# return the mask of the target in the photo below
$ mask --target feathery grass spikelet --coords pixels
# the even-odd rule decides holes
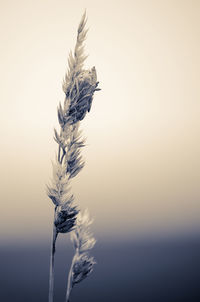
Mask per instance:
[[[86,209],[83,214],[80,211],[77,216],[76,227],[74,231],[74,232],[71,233],[71,239],[74,245],[75,250],[79,250],[78,251],[79,254],[87,252],[93,248],[96,242],[95,238],[94,238],[92,233],[90,229],[90,227],[93,221],[89,218],[89,213],[87,209]]]
[[[66,163],[60,163],[57,159],[53,164],[53,177],[51,186],[47,186],[47,193],[48,195],[56,206],[54,222],[56,229],[57,233],[63,233],[68,232],[72,230],[75,224],[76,216],[78,213],[77,207],[74,204],[74,198],[70,191],[70,184],[69,179],[70,175],[68,173],[66,174]]]
[[[79,283],[92,273],[95,262],[94,257],[90,256],[89,252],[95,245],[96,241],[92,234],[90,230],[90,226],[93,220],[90,220],[88,210],[85,210],[83,214],[80,212],[78,213],[76,221],[76,226],[73,232],[71,232],[71,239],[73,243],[75,250],[75,254],[73,258],[71,268],[68,277],[68,284],[66,296],[66,301],[69,301],[69,298],[71,291],[75,284]]]
[[[78,27],[77,38],[74,53],[70,52],[68,60],[68,69],[62,86],[65,94],[64,104],[59,103],[57,110],[58,121],[60,126],[60,131],[54,130],[54,139],[58,145],[58,152],[56,160],[53,163],[53,176],[51,185],[47,186],[47,194],[55,206],[52,243],[50,267],[49,292],[49,302],[53,302],[54,265],[54,259],[56,239],[59,233],[66,233],[74,231],[72,238],[77,247],[70,271],[68,287],[66,298],[69,302],[70,291],[74,284],[79,282],[89,275],[93,268],[95,262],[92,256],[90,257],[88,251],[94,246],[95,240],[89,230],[90,222],[87,210],[82,216],[74,203],[74,196],[70,192],[70,181],[81,171],[84,166],[84,162],[81,153],[81,148],[85,146],[85,139],[81,137],[81,132],[79,129],[80,121],[84,119],[86,115],[90,111],[93,99],[94,92],[99,90],[98,85],[95,67],[87,70],[83,69],[84,62],[87,57],[84,53],[84,43],[88,29],[85,29],[86,21],[86,12],[85,12]]]
[[[91,70],[84,70],[83,67],[84,61],[88,57],[84,55],[84,48],[83,43],[86,37],[87,31],[85,28],[86,22],[86,13],[84,13],[78,28],[77,40],[75,48],[74,57],[70,51],[68,63],[69,67],[67,74],[66,72],[65,80],[63,83],[63,90],[66,96],[65,103],[67,110],[59,107],[59,115],[61,115],[61,123],[68,123],[73,124],[81,120],[85,117],[86,113],[90,111],[94,92],[101,89],[97,88],[98,85],[96,71],[94,66]]]
[[[93,257],[91,257],[86,253],[82,253],[84,254],[76,254],[74,258],[74,261],[72,269],[72,288],[75,284],[79,283],[87,277],[93,271],[93,267],[96,262],[95,262]]]

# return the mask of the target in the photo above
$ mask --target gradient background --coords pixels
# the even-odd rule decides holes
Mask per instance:
[[[153,301],[200,301],[199,285],[200,218],[200,137],[200,105],[199,101],[200,57],[200,2],[193,0],[100,1],[34,0],[5,1],[0,0],[0,28],[1,44],[0,49],[1,141],[1,215],[0,219],[1,271],[0,301],[47,301],[49,250],[53,212],[53,207],[45,192],[45,185],[51,177],[51,159],[55,157],[56,145],[52,138],[54,127],[58,127],[56,107],[64,98],[61,86],[66,69],[69,50],[74,48],[77,28],[85,7],[87,11],[89,32],[86,43],[86,51],[89,55],[85,67],[96,66],[101,91],[96,93],[91,111],[82,123],[83,132],[87,139],[87,147],[82,151],[87,165],[72,183],[72,189],[82,209],[87,207],[94,218],[93,230],[98,241],[94,251],[98,263],[93,274],[75,289],[71,301]],[[56,268],[56,301],[63,301],[67,267],[72,256],[72,250],[65,236],[59,238]]]

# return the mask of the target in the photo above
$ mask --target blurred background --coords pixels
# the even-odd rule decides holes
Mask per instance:
[[[200,49],[199,28],[200,2],[196,0],[105,1],[23,0],[16,1],[0,0],[1,67],[0,78],[1,112],[1,170],[0,175],[1,197],[0,238],[1,283],[0,301],[47,301],[48,291],[48,273],[53,207],[45,192],[45,185],[50,181],[52,172],[51,160],[55,157],[57,146],[53,139],[53,129],[58,126],[56,110],[58,103],[63,101],[62,82],[66,71],[69,51],[74,48],[77,28],[84,10],[87,10],[89,32],[87,37],[85,51],[89,56],[86,62],[86,69],[95,65],[101,90],[95,95],[91,111],[82,123],[83,134],[87,139],[87,145],[83,151],[86,164],[83,170],[72,182],[72,190],[81,209],[88,208],[94,220],[93,229],[97,242],[94,253],[98,263],[93,274],[75,289],[71,301],[133,301],[137,302],[162,301],[170,302],[185,301],[200,302],[199,278],[200,226],[200,189],[200,137],[200,109],[199,96],[200,62],[199,53]],[[56,279],[55,302],[63,301],[66,282],[66,271],[70,264],[73,251],[67,235],[59,237],[56,261]]]

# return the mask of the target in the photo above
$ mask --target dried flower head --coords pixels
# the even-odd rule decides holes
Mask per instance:
[[[90,111],[92,103],[94,91],[100,90],[96,87],[98,86],[97,77],[95,67],[94,67],[90,70],[84,70],[80,72],[77,76],[74,81],[74,84],[71,89],[66,91],[66,97],[71,99],[70,105],[69,108],[68,116],[67,116],[63,119],[67,121],[69,120],[71,124],[73,124],[81,120],[85,117],[86,113]]]
[[[75,253],[70,270],[66,295],[66,301],[69,302],[69,298],[71,290],[74,284],[78,283],[88,276],[92,271],[95,262],[93,257],[89,256],[89,252],[93,247],[96,241],[89,229],[91,222],[87,211],[82,215],[74,204],[74,198],[70,191],[70,184],[71,178],[75,177],[80,172],[84,166],[84,162],[81,155],[81,148],[85,146],[85,139],[81,137],[81,132],[79,128],[80,121],[84,119],[86,115],[90,111],[93,99],[94,92],[99,90],[98,85],[95,67],[87,70],[83,69],[84,62],[87,56],[84,53],[84,43],[87,32],[85,28],[86,22],[86,12],[85,12],[78,27],[77,38],[74,54],[70,51],[68,62],[68,69],[63,84],[63,90],[65,94],[65,100],[63,105],[60,103],[57,109],[58,121],[60,125],[60,131],[54,130],[54,138],[58,145],[57,159],[53,164],[53,177],[51,185],[47,187],[47,194],[50,198],[55,206],[50,267],[49,292],[49,302],[53,302],[54,274],[54,259],[56,240],[59,233],[66,233],[73,231],[72,239],[75,247]]]
[[[74,228],[78,212],[77,207],[73,205],[74,201],[74,197],[70,194],[69,179],[69,174],[66,174],[66,165],[56,160],[53,164],[53,177],[51,186],[47,186],[47,193],[48,195],[56,206],[54,223],[56,228],[57,233],[65,233],[70,232]]]
[[[54,223],[56,227],[57,233],[66,233],[71,231],[74,229],[76,222],[76,217],[78,213],[76,206],[73,207],[69,204],[64,204],[66,205],[58,206],[56,209],[56,213]]]
[[[81,212],[78,213],[76,223],[76,227],[74,231],[74,232],[71,233],[71,239],[73,243],[76,250],[78,250],[79,254],[87,252],[93,248],[96,242],[95,238],[94,238],[92,233],[90,230],[90,225],[92,224],[92,220],[90,220],[88,210],[86,209],[82,215]]]
[[[73,232],[71,232],[71,239],[74,245],[75,249],[75,254],[73,258],[72,263],[68,277],[68,283],[66,295],[66,301],[69,302],[70,293],[74,285],[80,282],[90,275],[93,269],[95,263],[94,258],[89,255],[89,251],[94,247],[96,241],[91,232],[90,231],[90,226],[93,220],[90,220],[88,210],[85,210],[82,215],[80,211],[77,215],[76,226]]]
[[[84,279],[92,272],[94,264],[96,263],[94,260],[94,258],[89,256],[87,253],[85,253],[78,255],[78,254],[75,256],[73,265],[72,270],[72,287],[77,283],[81,282]]]
[[[84,55],[84,48],[83,43],[86,37],[87,31],[85,28],[86,22],[86,14],[84,14],[78,28],[77,41],[76,43],[74,55],[70,52],[68,63],[69,67],[67,74],[66,72],[65,80],[63,84],[63,90],[66,96],[65,105],[65,111],[61,107],[59,110],[59,119],[62,125],[67,123],[68,124],[72,124],[76,123],[81,120],[85,117],[86,113],[90,111],[94,92],[101,89],[98,88],[97,76],[95,67],[91,68],[93,69],[85,70],[83,68],[83,64],[87,56]]]
[[[66,174],[66,167],[65,163],[60,163],[56,158],[55,162],[52,162],[53,168],[53,176],[52,181],[50,186],[47,186],[47,194],[54,204],[57,206],[64,204],[70,200],[71,199],[71,195],[69,193],[70,189],[69,184],[69,175]]]
[[[83,15],[78,28],[77,35],[77,39],[75,47],[74,56],[70,50],[68,61],[68,65],[69,67],[67,73],[65,74],[65,78],[63,82],[63,90],[65,93],[67,95],[73,87],[75,77],[83,70],[83,66],[84,62],[87,57],[88,56],[84,54],[84,46],[83,44],[86,38],[86,35],[88,30],[85,29],[86,21],[86,11]]]

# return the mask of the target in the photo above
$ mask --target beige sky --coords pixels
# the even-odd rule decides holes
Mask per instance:
[[[89,55],[86,68],[95,65],[102,90],[96,93],[91,111],[81,125],[88,144],[83,153],[86,161],[86,167],[73,182],[72,190],[82,208],[88,207],[94,219],[94,231],[100,236],[129,236],[144,233],[190,232],[199,228],[200,201],[200,100],[199,82],[200,76],[200,1],[147,1],[87,1],[35,0],[4,1],[0,0],[1,67],[0,78],[1,112],[1,172],[0,176],[1,190],[1,205],[0,236],[7,239],[50,236],[53,208],[45,193],[45,185],[51,177],[51,159],[55,157],[56,145],[52,140],[54,126],[58,126],[56,114],[56,105],[65,98],[61,86],[65,71],[69,50],[74,47],[77,27],[84,9],[87,9],[89,31],[86,43],[86,51]]]

